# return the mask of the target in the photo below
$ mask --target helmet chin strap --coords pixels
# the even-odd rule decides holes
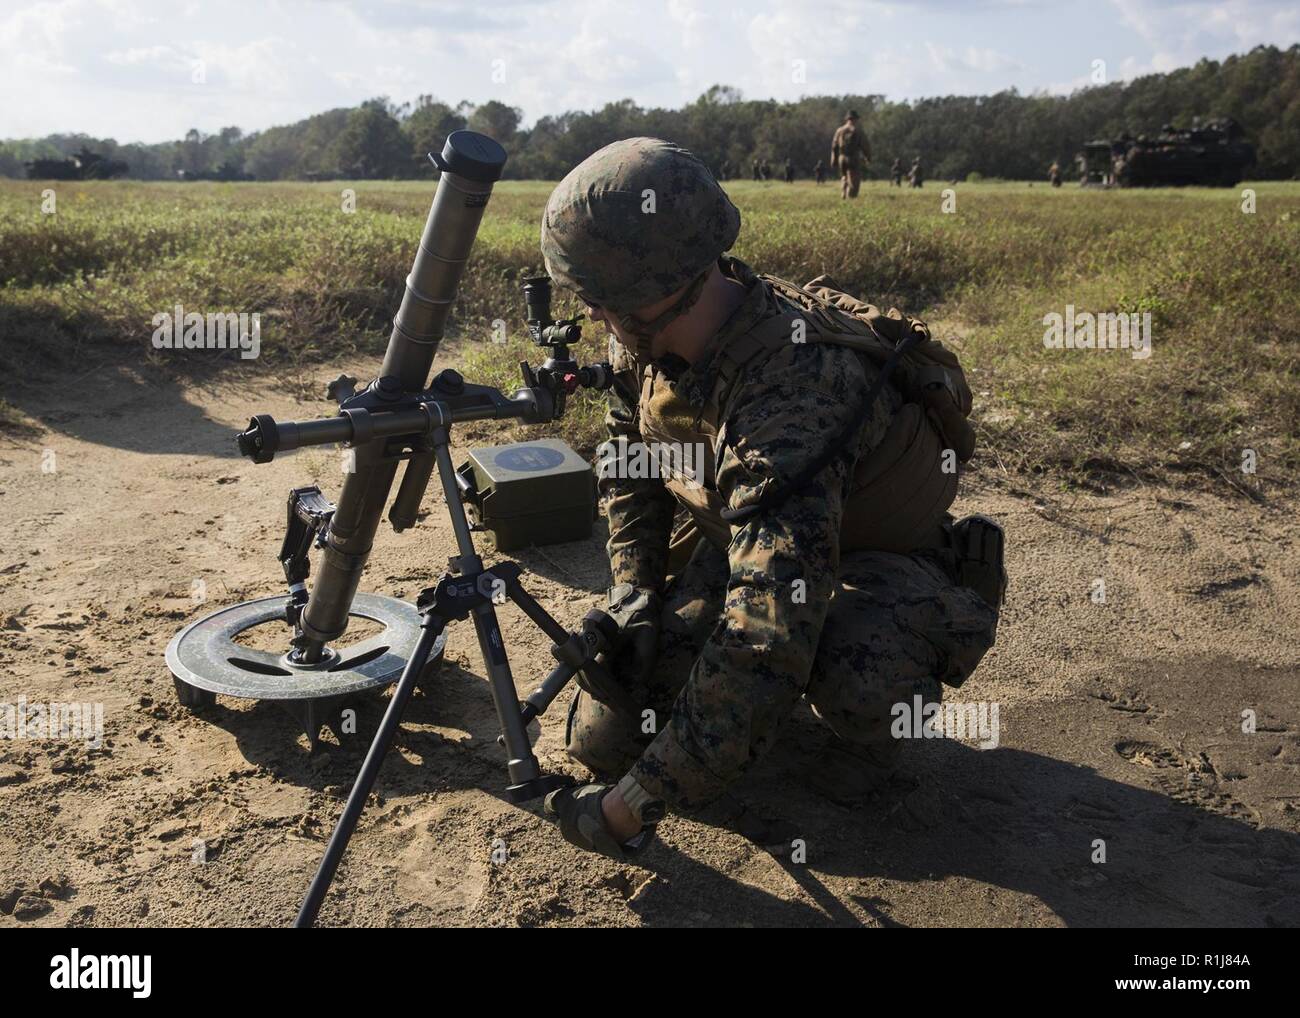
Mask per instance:
[[[698,301],[702,293],[708,274],[707,268],[686,288],[681,297],[662,313],[649,322],[643,322],[628,313],[616,316],[621,328],[636,339],[635,353],[640,370],[651,361],[651,348],[653,339],[669,325],[690,310]]]

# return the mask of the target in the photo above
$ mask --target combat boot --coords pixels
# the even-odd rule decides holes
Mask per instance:
[[[993,609],[1000,609],[1005,597],[1007,575],[1004,566],[1004,532],[996,522],[983,515],[972,515],[953,524],[952,529],[958,583],[978,593]]]

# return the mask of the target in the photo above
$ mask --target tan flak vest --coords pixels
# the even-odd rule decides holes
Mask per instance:
[[[699,448],[698,456],[659,457],[660,477],[711,543],[725,550],[732,538],[731,525],[720,515],[726,506],[715,485],[719,431],[726,420],[737,385],[746,365],[789,344],[796,315],[806,321],[806,340],[849,346],[882,368],[903,339],[913,335],[915,345],[899,357],[889,380],[904,400],[878,445],[857,459],[840,534],[842,551],[871,550],[906,552],[946,545],[944,525],[957,488],[956,462],[968,462],[974,450],[974,433],[967,419],[972,396],[955,355],[929,336],[927,326],[892,309],[887,314],[845,293],[826,275],[801,288],[775,277],[763,275],[775,313],[723,347],[716,383],[702,412],[678,395],[652,364],[643,367],[639,408],[641,437],[645,443],[670,449]]]

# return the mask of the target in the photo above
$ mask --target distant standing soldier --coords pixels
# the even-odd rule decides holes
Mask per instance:
[[[784,176],[785,182],[790,183],[794,182],[794,167],[792,161],[788,158],[786,158],[784,166]]]
[[[1049,168],[1049,179],[1052,187],[1056,188],[1062,186],[1062,180],[1061,171],[1058,162],[1054,161]]]
[[[758,181],[762,179],[760,162],[755,158],[752,163],[752,177],[754,181]]]
[[[730,171],[730,166],[728,161],[724,159],[720,164],[719,167],[717,178],[720,182],[724,182],[728,179]]]
[[[894,159],[891,168],[891,178],[892,186],[896,186],[901,188],[902,181],[904,173],[900,157]]]
[[[908,174],[909,181],[912,188],[920,188],[923,184],[923,173],[920,155],[916,156]]]
[[[865,164],[870,162],[870,152],[866,137],[859,125],[859,116],[856,110],[850,110],[843,123],[834,134],[832,142],[832,164],[841,174],[842,199],[858,197],[862,170]]]
[[[761,172],[762,178],[765,182],[771,178],[771,171],[770,164],[765,158],[761,163]]]
[[[823,161],[819,159],[814,166],[814,175],[817,186],[823,184],[825,180],[825,166]]]

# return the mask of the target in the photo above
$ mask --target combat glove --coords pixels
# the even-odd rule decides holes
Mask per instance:
[[[544,807],[546,813],[557,817],[561,833],[565,840],[582,849],[599,853],[620,862],[625,862],[645,848],[653,838],[654,824],[652,819],[662,814],[661,804],[657,813],[647,807],[633,813],[643,819],[642,831],[621,844],[608,829],[602,809],[602,800],[615,786],[604,784],[588,784],[580,786],[567,786],[552,792],[546,797]]]

